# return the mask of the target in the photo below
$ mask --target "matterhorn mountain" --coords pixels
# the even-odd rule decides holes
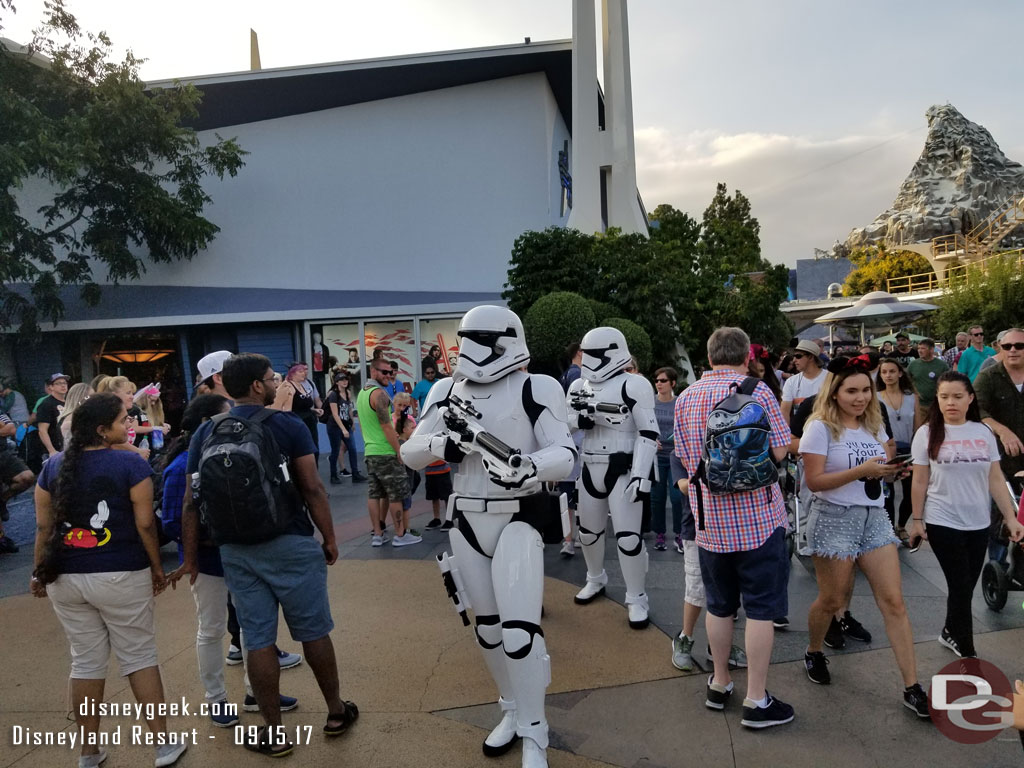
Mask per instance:
[[[937,236],[970,231],[994,212],[1003,209],[1011,198],[1024,196],[1024,167],[1006,157],[987,129],[965,118],[952,104],[931,106],[926,113],[929,128],[923,152],[904,181],[892,206],[867,226],[852,231],[841,250],[883,242],[890,244],[926,242]]]

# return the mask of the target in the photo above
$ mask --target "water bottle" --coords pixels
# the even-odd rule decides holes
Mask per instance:
[[[143,437],[139,444],[139,448],[146,450],[148,450],[150,446],[149,445],[149,441],[147,437]]]
[[[161,426],[161,428],[154,429],[151,433],[151,442],[153,450],[157,451],[163,448],[164,444],[164,434]]]

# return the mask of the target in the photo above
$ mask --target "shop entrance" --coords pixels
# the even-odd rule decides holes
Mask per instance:
[[[133,333],[120,332],[114,335],[93,339],[91,343],[94,368],[98,374],[127,376],[139,389],[150,383],[159,383],[166,420],[174,427],[178,425],[186,403],[187,396],[178,336],[156,331],[151,332],[141,331]]]

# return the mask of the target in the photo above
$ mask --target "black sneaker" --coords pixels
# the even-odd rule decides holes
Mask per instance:
[[[749,699],[744,700],[742,725],[750,728],[761,729],[789,723],[795,718],[793,707],[773,697],[766,692],[768,703],[766,707],[758,707]]]
[[[338,485],[342,483],[342,479],[339,476],[335,475],[330,477],[330,481],[329,481],[331,485]]]
[[[450,520],[446,520],[441,526],[441,530],[451,530],[454,526],[454,522]]]
[[[829,647],[835,649],[841,649],[845,648],[845,639],[839,621],[832,617],[830,625],[824,637],[824,644]]]
[[[437,518],[433,518],[426,524],[425,528],[429,530],[437,529],[441,527],[442,521]]]
[[[804,660],[808,679],[817,684],[824,685],[830,684],[831,680],[829,671],[827,668],[829,661],[822,652],[806,652]]]
[[[919,718],[926,719],[930,719],[930,714],[927,694],[918,682],[905,689],[903,696],[904,706],[912,710]]]
[[[962,657],[963,654],[958,644],[951,636],[947,628],[944,627],[938,639],[939,644],[944,646],[954,652],[958,657]]]
[[[732,695],[734,688],[734,683],[730,682],[729,686],[725,687],[713,683],[714,674],[708,678],[706,700],[705,704],[707,708],[719,711],[723,710]]]
[[[3,534],[0,538],[0,553],[19,553],[19,546],[9,537]]]
[[[772,622],[775,629],[788,629],[790,625],[789,621],[788,616],[782,616],[773,619]]]
[[[362,475],[358,474],[354,474],[352,480],[353,483],[361,483],[366,482],[366,477]]]
[[[864,628],[860,622],[853,618],[849,611],[845,611],[843,619],[838,620],[843,634],[857,640],[867,643],[871,642],[872,636],[870,632]]]

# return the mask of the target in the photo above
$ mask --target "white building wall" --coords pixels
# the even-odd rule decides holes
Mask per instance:
[[[250,154],[237,178],[206,183],[213,201],[206,215],[222,229],[210,247],[192,262],[148,266],[142,284],[328,289],[384,289],[438,291],[501,291],[512,244],[522,231],[566,223],[560,215],[557,153],[568,134],[544,75],[539,73],[219,129],[220,136],[235,137]],[[202,139],[212,140],[212,132],[203,132]]]

